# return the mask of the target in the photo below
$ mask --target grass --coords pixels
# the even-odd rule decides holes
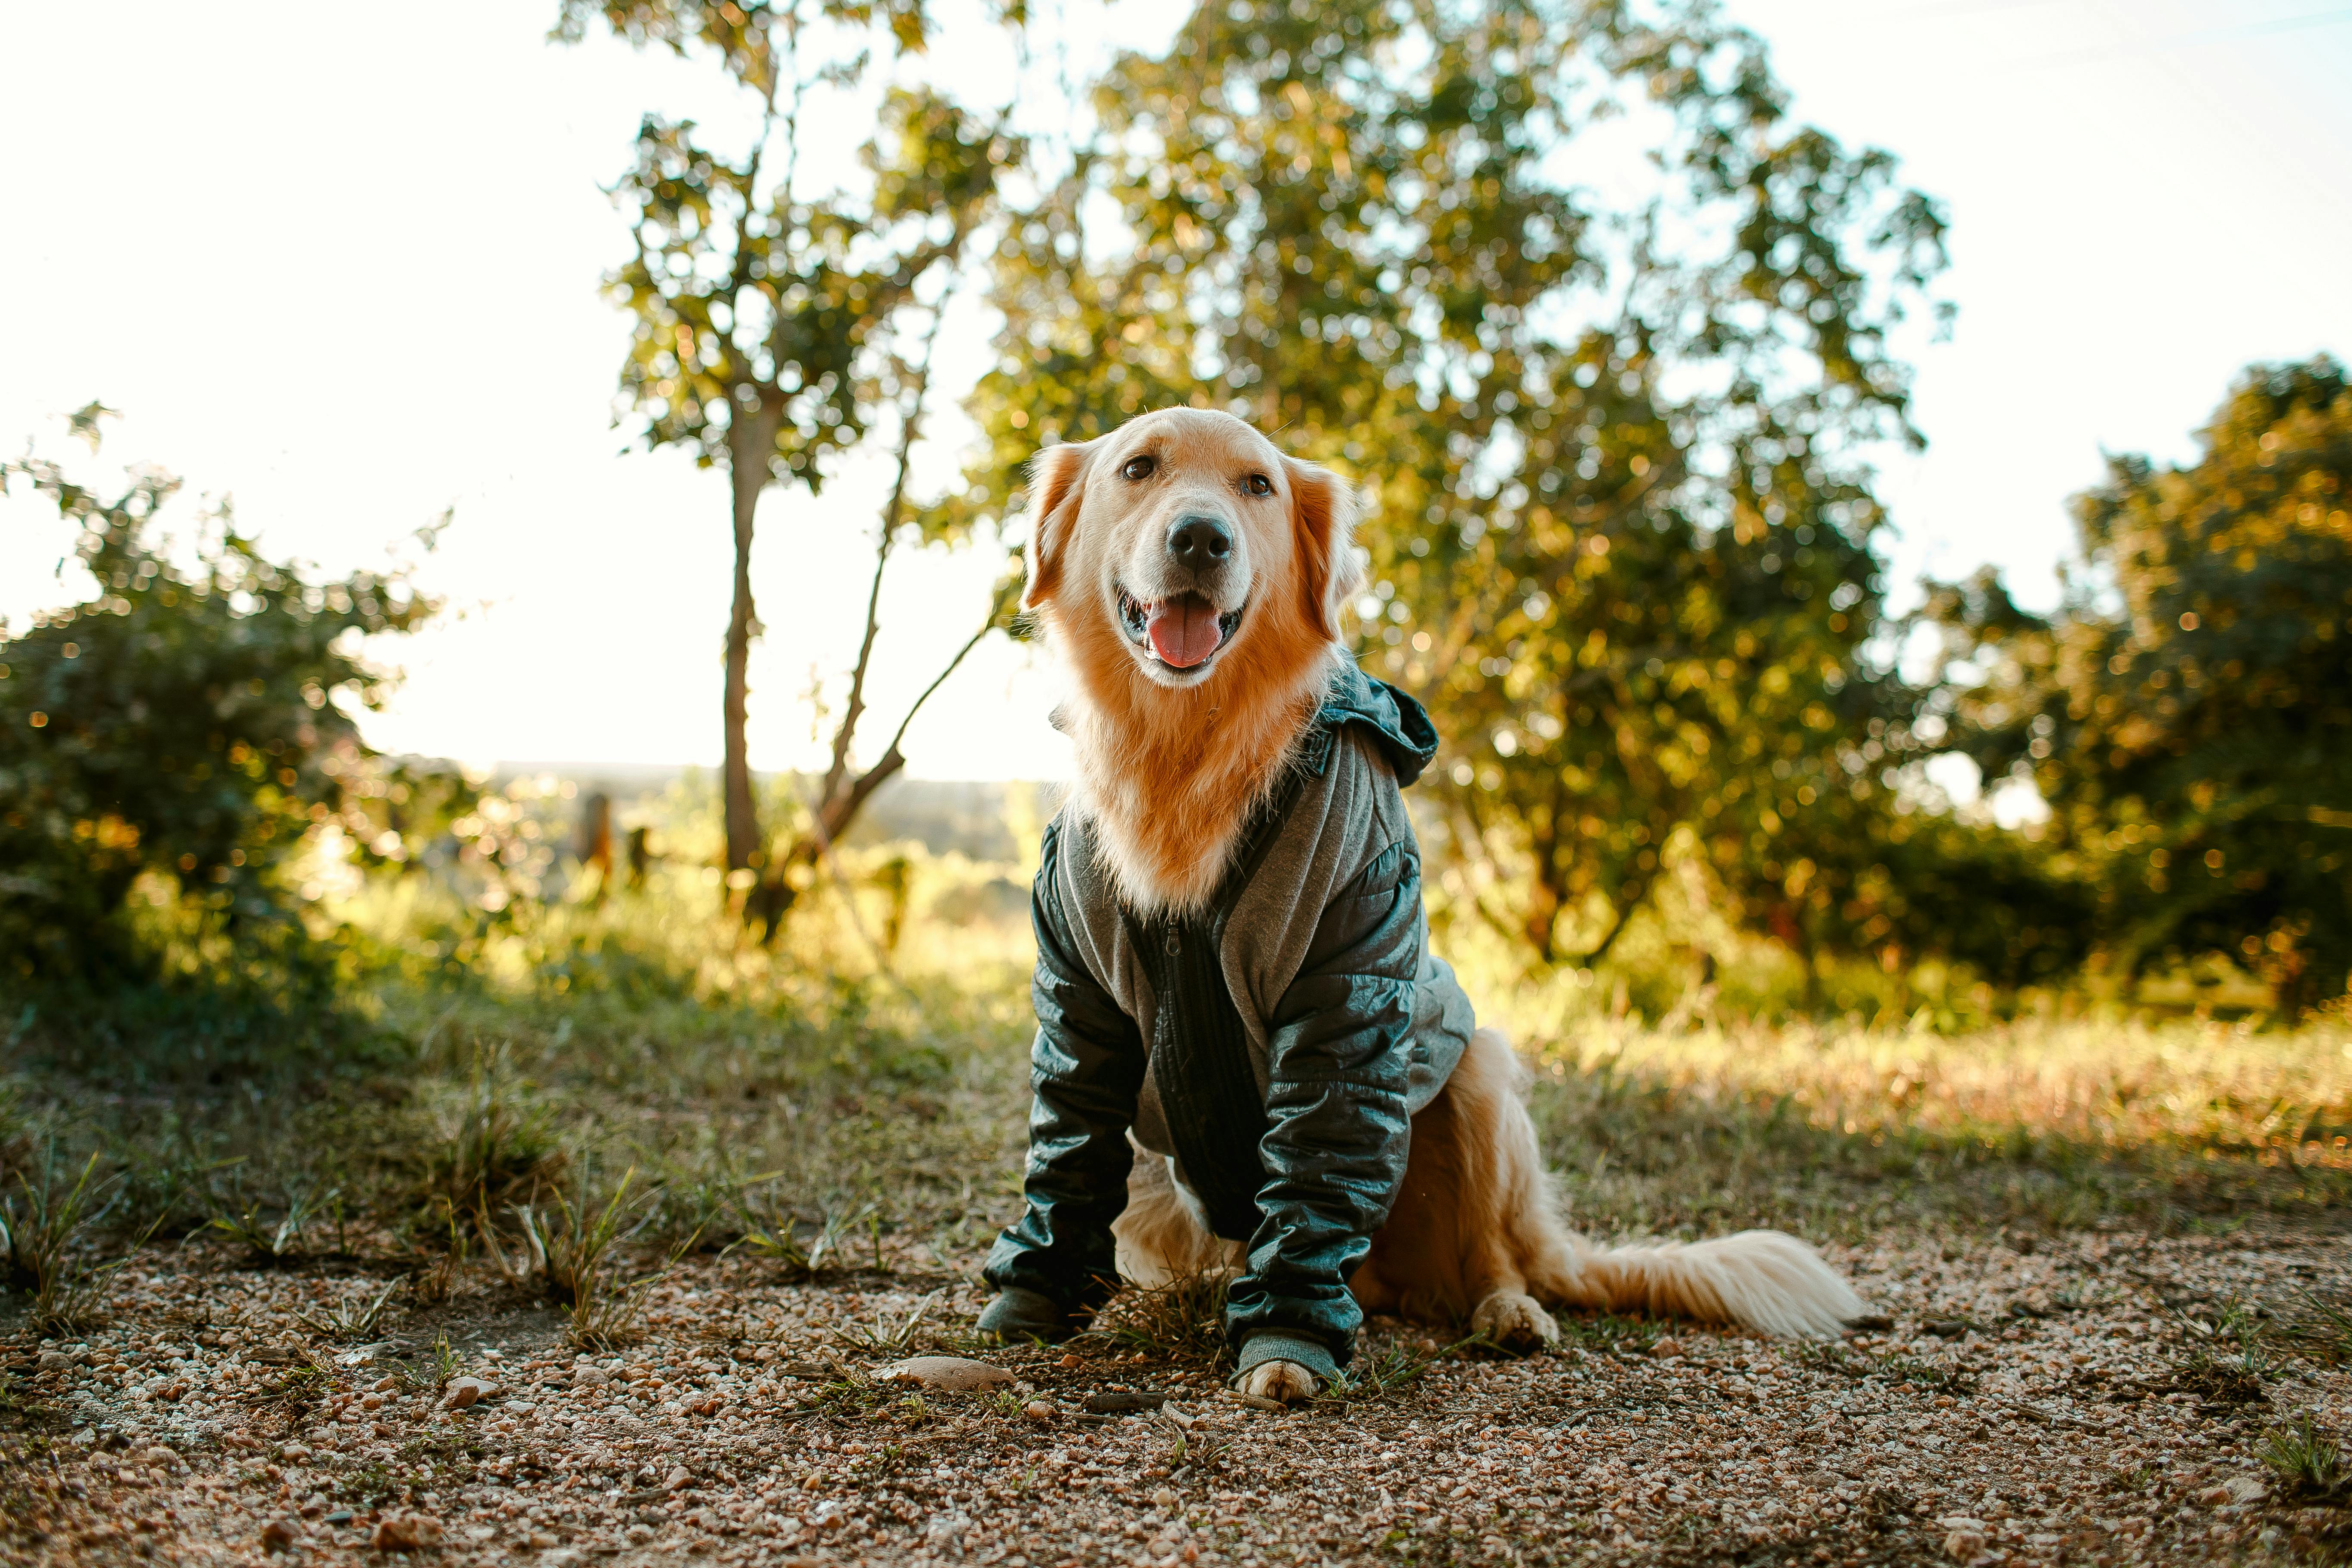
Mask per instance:
[[[94,1152],[68,1184],[53,1143],[43,1150],[37,1182],[27,1170],[16,1173],[17,1192],[0,1199],[0,1235],[13,1279],[33,1295],[28,1321],[44,1333],[64,1333],[98,1321],[101,1315],[106,1282],[127,1258],[94,1267],[77,1255],[78,1247],[89,1239],[114,1205],[112,1179],[94,1180],[100,1158]]]
[[[2352,1472],[2347,1472],[2339,1443],[2306,1415],[2300,1415],[2266,1433],[2257,1455],[2272,1473],[2286,1500],[2302,1504],[2341,1505],[2352,1502]]]
[[[163,1058],[99,1072],[69,1050],[44,1050],[37,1016],[0,1089],[0,1166],[11,1255],[37,1315],[94,1312],[96,1239],[149,1226],[227,1246],[247,1261],[316,1268],[340,1258],[398,1268],[411,1281],[371,1322],[437,1307],[488,1276],[564,1307],[579,1343],[625,1339],[646,1281],[683,1247],[742,1247],[792,1278],[963,1274],[1017,1205],[1031,1016],[1018,899],[1002,910],[970,896],[1023,873],[886,847],[843,853],[854,881],[885,850],[908,860],[907,911],[887,973],[842,914],[840,889],[820,884],[773,950],[746,942],[688,853],[603,904],[514,904],[494,917],[421,879],[360,886],[332,910],[368,963],[352,977],[348,1012],[366,1024],[368,1050],[324,1057],[305,1041],[184,1072]],[[1465,980],[1534,1068],[1533,1110],[1578,1225],[1597,1236],[1694,1236],[1759,1224],[1853,1242],[1901,1228],[1965,1241],[2117,1223],[2162,1232],[2339,1220],[2352,1195],[2352,1017],[2287,1030],[2202,1021],[2022,1017],[1953,1036],[1919,1023],[1746,1022],[1705,1011],[1647,1024],[1604,984],[1529,986],[1467,963]],[[1124,1296],[1099,1331],[1178,1360],[1214,1361],[1215,1285],[1192,1281]],[[2352,1320],[2342,1302],[2312,1300],[2271,1326],[2272,1349],[2338,1362],[2352,1353]],[[1655,1327],[1572,1316],[1563,1330],[1595,1347],[1643,1349]],[[2218,1367],[2246,1354],[2235,1342],[2199,1346]],[[1419,1374],[1403,1360],[1366,1385]],[[598,1188],[595,1171],[633,1173]]]

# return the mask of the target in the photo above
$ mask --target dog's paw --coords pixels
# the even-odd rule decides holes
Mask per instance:
[[[1238,1389],[1244,1395],[1286,1404],[1303,1403],[1313,1398],[1317,1389],[1317,1380],[1312,1373],[1297,1363],[1282,1360],[1270,1360],[1257,1364],[1244,1374]]]
[[[1555,1343],[1559,1338],[1559,1328],[1549,1313],[1533,1299],[1517,1291],[1496,1291],[1478,1304],[1472,1316],[1472,1329],[1505,1348],[1527,1350]]]

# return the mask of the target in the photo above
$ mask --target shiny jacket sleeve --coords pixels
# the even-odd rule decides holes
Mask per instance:
[[[1041,868],[1033,889],[1033,921],[1038,951],[1032,994],[1038,1027],[1032,1051],[1032,1100],[1024,1182],[1025,1211],[1019,1221],[1001,1233],[983,1268],[984,1279],[996,1289],[1034,1290],[1066,1311],[1085,1311],[1107,1298],[1117,1280],[1111,1226],[1124,1209],[1132,1153],[1128,1139],[1144,1075],[1146,1050],[1139,1028],[1079,959],[1058,895],[1059,823],[1045,836]]]
[[[1362,1315],[1346,1285],[1402,1188],[1409,1147],[1408,1082],[1418,967],[1424,937],[1419,856],[1408,838],[1378,855],[1325,909],[1302,967],[1270,1018],[1268,1127],[1261,1150],[1267,1178],[1257,1197],[1262,1219],[1249,1245],[1245,1272],[1228,1291],[1228,1337],[1248,1363],[1248,1339],[1260,1334],[1319,1344],[1339,1366],[1348,1361]]]

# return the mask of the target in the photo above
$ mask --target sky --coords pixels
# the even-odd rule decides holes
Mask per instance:
[[[379,563],[419,526],[454,512],[419,581],[449,603],[442,623],[393,651],[406,681],[366,731],[375,745],[484,763],[714,763],[730,554],[725,480],[678,454],[628,451],[610,418],[628,321],[598,290],[627,236],[607,195],[646,110],[715,114],[713,75],[598,40],[570,49],[545,41],[552,5],[446,0],[397,9],[256,3],[213,8],[131,0],[122,5],[0,8],[0,130],[18,171],[0,206],[0,447],[66,452],[59,416],[97,397],[116,409],[103,459],[158,463],[235,510],[268,549],[339,571]],[[2352,352],[2352,7],[2312,0],[1728,0],[1727,11],[1767,37],[1801,118],[1901,157],[1906,178],[1948,204],[1953,265],[1940,289],[1958,309],[1949,338],[1912,345],[1924,453],[1885,456],[1895,584],[1998,564],[2027,603],[2053,603],[2071,536],[2064,500],[2102,476],[2105,451],[2189,458],[2193,433],[2247,363]],[[855,648],[880,474],[848,471],[818,496],[772,489],[761,505],[754,575],[765,635],[754,659],[751,749],[759,767],[804,766],[815,753],[807,694]],[[1045,721],[1056,683],[1029,650],[992,638],[948,684],[908,733],[909,773],[930,778],[1054,778],[1067,773],[1066,749]],[[870,752],[982,614],[998,557],[900,554],[887,583]],[[0,504],[0,616],[73,599],[66,530],[23,495]],[[1163,40],[1180,12],[1157,0],[1117,0],[1079,49]],[[940,384],[968,385],[985,365],[984,320],[968,311],[953,322]],[[939,68],[985,80],[1004,63],[959,47]],[[930,470],[950,466],[967,427],[947,418]],[[845,134],[820,154],[845,158],[866,129],[844,114]]]

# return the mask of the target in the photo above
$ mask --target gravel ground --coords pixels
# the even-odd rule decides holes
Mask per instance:
[[[2258,1457],[2265,1434],[2300,1415],[2341,1436],[2352,1427],[2352,1370],[2294,1353],[2284,1331],[2299,1301],[2346,1299],[2352,1264],[2335,1235],[2156,1238],[2107,1230],[2019,1250],[1916,1244],[1835,1254],[1879,1313],[1837,1346],[1801,1346],[1671,1324],[1575,1321],[1560,1351],[1517,1362],[1452,1352],[1398,1324],[1375,1324],[1356,1389],[1292,1412],[1244,1406],[1208,1368],[1090,1337],[1066,1348],[978,1351],[1018,1382],[984,1394],[912,1390],[873,1375],[906,1350],[974,1351],[955,1333],[981,1304],[972,1279],[907,1265],[794,1285],[743,1258],[687,1263],[648,1297],[644,1337],[613,1354],[576,1354],[555,1311],[477,1280],[434,1310],[387,1308],[373,1345],[336,1344],[327,1314],[363,1310],[393,1278],[355,1261],[264,1271],[197,1246],[118,1277],[110,1322],[76,1340],[8,1341],[0,1420],[0,1558],[9,1563],[320,1562],[412,1549],[436,1562],[520,1564],[961,1563],[1036,1568],[1114,1562],[2178,1563],[2326,1559],[2352,1550],[2352,1512],[2288,1495]],[[1157,1409],[1094,1415],[1118,1394],[1168,1395]],[[2251,1373],[2235,1328],[2258,1324]]]

